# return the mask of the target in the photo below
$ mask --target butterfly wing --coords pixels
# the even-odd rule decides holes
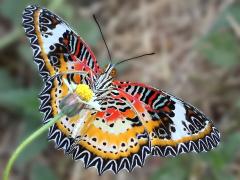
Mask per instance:
[[[82,159],[86,167],[96,166],[100,175],[105,171],[110,170],[117,174],[120,170],[125,169],[128,171],[132,171],[135,167],[139,166],[142,167],[145,161],[146,157],[150,154],[150,150],[149,137],[147,132],[145,128],[137,116],[125,102],[118,99],[113,98],[106,104],[106,108],[104,111],[96,113],[94,118],[92,122],[81,131],[78,132],[81,138],[77,145],[73,151],[73,155],[74,159]],[[110,105],[109,102],[114,103]]]
[[[95,166],[100,174],[107,170],[111,170],[116,173],[123,169],[131,171],[138,166],[143,166],[146,158],[149,154],[160,156],[175,156],[179,154],[193,151],[194,152],[208,151],[217,146],[220,140],[220,136],[218,131],[210,120],[198,110],[192,106],[175,97],[164,92],[150,87],[143,84],[136,83],[113,81],[115,88],[101,105],[102,112],[97,112],[89,110],[85,110],[80,114],[70,118],[68,117],[63,118],[49,129],[49,139],[54,141],[59,149],[63,149],[65,153],[71,154],[75,160],[81,159],[86,167]],[[80,78],[82,83],[88,84],[88,81],[82,77],[78,78],[76,74],[68,74],[66,75],[60,75],[49,79],[40,97],[42,101],[40,110],[45,113],[44,123],[48,122],[51,117],[53,117],[60,112],[59,104],[62,98],[69,94],[69,90],[64,83],[63,78],[67,79],[69,83],[74,86],[78,84]]]
[[[30,41],[33,52],[35,62],[38,64],[39,71],[45,82],[49,78],[57,74],[64,73],[72,71],[84,71],[93,73],[97,73],[102,72],[100,68],[93,53],[84,41],[59,17],[48,10],[44,8],[40,8],[36,6],[31,5],[26,8],[23,13],[23,26],[25,30],[26,34]]]
[[[65,153],[71,154],[75,160],[81,159],[86,167],[95,166],[100,174],[107,170],[111,170],[115,173],[118,173],[121,169],[125,169],[129,171],[133,170],[135,167],[143,165],[147,156],[151,153],[150,148],[150,142],[148,134],[145,128],[135,112],[132,109],[127,102],[117,96],[118,91],[114,92],[101,104],[102,110],[101,112],[92,111],[87,109],[81,112],[80,114],[70,118],[66,117],[61,118],[57,123],[50,128],[48,137],[56,143],[58,149],[63,149]],[[44,123],[48,122],[49,120],[60,112],[59,104],[62,98],[69,94],[69,90],[63,80],[65,77],[73,86],[79,84],[79,81],[75,81],[77,74],[68,74],[66,75],[60,75],[50,79],[46,82],[45,87],[40,96],[41,101],[42,101],[40,109],[45,115],[44,119]],[[89,83],[82,76],[82,83]]]
[[[182,153],[208,151],[217,146],[220,140],[220,135],[213,122],[197,109],[189,104],[167,93],[145,85],[140,83],[123,82],[115,81],[114,84],[118,87],[119,91],[132,105],[138,113],[139,116],[149,135],[151,142],[151,150],[153,155],[164,156],[175,156]]]

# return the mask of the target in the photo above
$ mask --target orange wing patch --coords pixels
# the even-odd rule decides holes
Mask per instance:
[[[140,150],[143,145],[148,145],[148,139],[147,137],[139,139],[137,137],[138,134],[144,134],[144,127],[135,127],[123,133],[118,134],[114,134],[107,132],[106,132],[102,129],[98,128],[92,124],[86,132],[79,144],[95,155],[96,155],[103,158],[112,159],[117,159],[130,156],[132,154],[136,153]]]
[[[138,125],[134,125],[134,124],[131,120],[125,118],[133,118],[131,119],[137,118],[135,113],[129,109],[125,111],[126,112],[117,110],[119,115],[117,117],[113,122],[108,120],[106,120],[112,116],[106,115],[110,112],[108,109],[102,112],[97,112],[95,115],[94,120],[92,120],[93,115],[87,118],[86,122],[92,122],[84,125],[83,130],[78,135],[82,137],[79,142],[78,141],[79,145],[83,147],[94,155],[100,157],[104,158],[117,160],[118,159],[130,157],[134,154],[140,152],[143,146],[149,146],[149,138],[145,128],[139,120]]]

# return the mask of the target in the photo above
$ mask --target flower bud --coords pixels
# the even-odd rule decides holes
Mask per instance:
[[[93,92],[87,84],[79,84],[76,89],[75,91],[78,96],[84,101],[88,102],[92,99],[93,95]]]
[[[63,112],[66,116],[70,117],[74,117],[73,116],[77,115],[84,106],[84,104],[80,102],[79,101],[77,97],[78,97],[78,95],[74,93],[71,93],[69,94],[61,100],[61,101],[59,105],[59,109],[60,107],[62,114]]]

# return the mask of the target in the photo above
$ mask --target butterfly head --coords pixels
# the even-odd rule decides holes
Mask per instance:
[[[111,76],[113,78],[115,78],[117,75],[117,71],[115,67],[115,64],[109,64],[105,66],[104,73],[110,74],[108,75]]]

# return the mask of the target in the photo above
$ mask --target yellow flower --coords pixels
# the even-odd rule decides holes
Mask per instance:
[[[93,95],[94,95],[93,92],[88,85],[84,84],[81,84],[77,85],[77,86],[75,91],[77,95],[81,98],[81,100],[88,102],[92,99]]]

